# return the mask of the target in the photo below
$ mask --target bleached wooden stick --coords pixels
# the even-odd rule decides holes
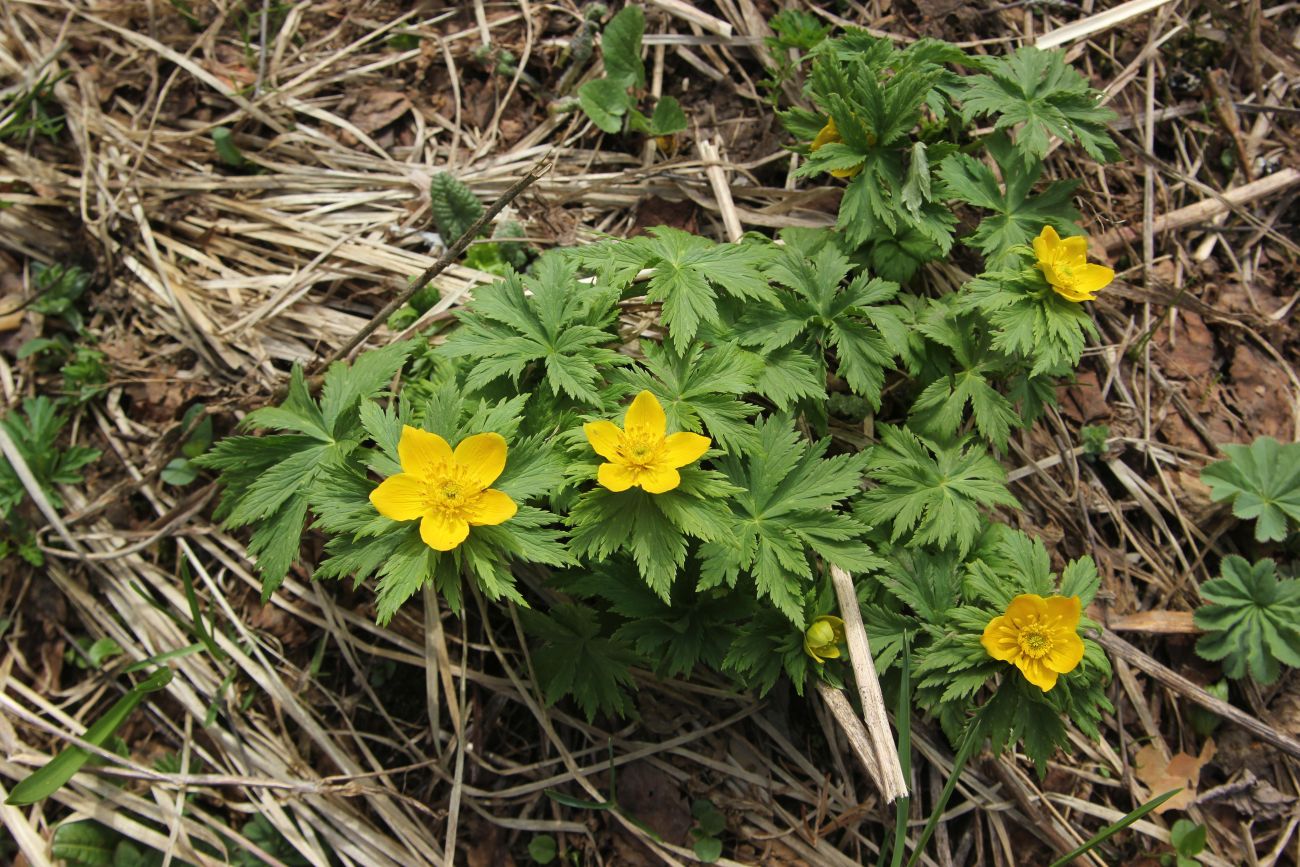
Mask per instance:
[[[903,774],[863,621],[851,576],[845,570],[832,565],[830,572],[839,604],[840,616],[844,623],[850,663],[856,680],[863,711],[863,716],[879,772],[877,782],[887,802],[908,795],[907,781]]]
[[[818,692],[833,717],[843,732],[851,748],[878,788],[883,792],[887,786],[875,754],[875,749],[865,725],[859,717],[842,690],[819,679],[816,684]]]
[[[706,172],[715,196],[729,241],[738,242],[744,234],[730,190],[725,171],[720,163],[720,139],[717,144],[701,138],[697,145],[702,160],[706,166]]]
[[[1209,197],[1193,204],[1156,217],[1153,224],[1153,230],[1156,234],[1182,228],[1206,221],[1231,209],[1231,205],[1242,205],[1251,201],[1276,194],[1300,182],[1300,171],[1289,167],[1252,182],[1224,191],[1221,197]],[[1101,234],[1092,240],[1095,245],[1107,249],[1116,247],[1125,240],[1134,240],[1140,233],[1140,229],[1133,227],[1124,227]]]
[[[1130,0],[1119,5],[1047,32],[1035,41],[1036,47],[1044,50],[1057,47],[1086,38],[1094,34],[1114,27],[1130,19],[1151,11],[1172,0]]]
[[[704,30],[725,37],[731,37],[734,31],[731,24],[706,13],[694,6],[681,0],[648,0],[652,5],[656,6],[672,15],[689,23],[694,23]]]

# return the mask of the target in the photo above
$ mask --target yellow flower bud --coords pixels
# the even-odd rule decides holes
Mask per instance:
[[[806,653],[817,662],[823,662],[827,659],[838,658],[841,654],[839,646],[845,639],[844,622],[839,618],[828,614],[815,619],[805,632],[804,647]]]

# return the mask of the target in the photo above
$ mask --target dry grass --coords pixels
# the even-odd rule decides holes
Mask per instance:
[[[476,47],[507,46],[530,76],[551,85],[565,71],[560,52],[581,17],[572,4],[476,3],[464,8],[390,2],[193,2],[197,27],[162,1],[0,0],[0,93],[18,93],[49,71],[69,73],[53,90],[68,129],[57,145],[39,139],[0,144],[0,242],[10,263],[80,259],[94,263],[100,288],[94,322],[115,365],[111,390],[80,417],[75,437],[106,449],[90,492],[68,489],[59,527],[44,533],[49,568],[6,575],[0,774],[12,784],[79,733],[122,688],[123,678],[65,672],[61,653],[75,635],[116,638],[131,663],[192,645],[191,616],[178,575],[183,560],[226,659],[195,651],[170,658],[176,679],[129,724],[130,759],[111,755],[41,805],[0,814],[27,863],[47,865],[50,828],[72,811],[195,864],[218,863],[194,850],[259,812],[313,865],[327,846],[350,865],[503,862],[535,833],[548,832],[587,852],[587,863],[689,863],[690,850],[653,840],[625,818],[561,808],[542,795],[550,787],[603,801],[612,757],[627,796],[659,790],[631,810],[653,824],[679,822],[683,797],[708,797],[728,815],[729,863],[856,865],[873,860],[890,819],[823,704],[780,694],[760,703],[708,678],[667,684],[641,674],[640,719],[613,730],[587,724],[537,696],[517,625],[477,606],[456,619],[429,594],[384,629],[374,626],[366,595],[291,577],[264,608],[242,544],[206,519],[211,488],[185,496],[157,479],[175,449],[181,406],[200,399],[214,411],[257,403],[281,383],[288,363],[330,356],[435,257],[426,238],[428,178],[446,168],[490,200],[544,157],[556,167],[513,205],[536,244],[572,244],[674,216],[719,239],[753,228],[827,224],[836,204],[833,190],[793,183],[794,164],[758,88],[769,7],[742,0],[699,5],[654,0],[646,38],[653,91],[678,94],[695,126],[675,159],[602,137],[580,118],[547,113],[547,100],[523,75],[489,76],[474,62]],[[907,40],[929,33],[992,52],[1020,43],[1063,44],[1120,113],[1126,162],[1102,168],[1058,153],[1053,174],[1085,177],[1084,212],[1122,270],[1120,286],[1095,308],[1102,335],[1058,413],[1014,443],[1009,458],[1025,524],[1062,557],[1092,554],[1103,572],[1104,611],[1134,644],[1110,634],[1117,713],[1101,743],[1081,737],[1040,782],[1010,755],[967,767],[925,865],[1044,863],[1151,796],[1132,766],[1138,745],[1197,753],[1187,708],[1209,697],[1185,633],[1208,557],[1236,549],[1234,522],[1209,504],[1195,474],[1221,442],[1300,433],[1300,382],[1296,375],[1295,113],[1294,4],[1136,2],[1105,8],[1009,3],[972,18],[956,3],[848,2],[824,17]],[[1188,816],[1210,828],[1209,864],[1300,864],[1294,804],[1300,690],[1288,679],[1269,689],[1246,687]],[[922,820],[952,766],[948,744],[916,720],[913,817]],[[1202,112],[1203,95],[1171,89],[1204,49],[1225,61],[1217,112]],[[434,316],[463,301],[486,275],[455,265],[436,279],[444,298]],[[1170,814],[1139,821],[1126,848],[1135,862],[1167,841]],[[1076,445],[1079,424],[1106,420],[1114,448],[1103,461],[1085,461]],[[5,406],[39,389],[32,366],[0,359]],[[229,172],[214,160],[210,132],[227,126],[253,168]],[[165,750],[196,759],[194,775],[155,772],[149,759]],[[962,278],[947,265],[926,274],[939,287]],[[423,37],[411,51],[387,43],[400,30]],[[1278,792],[1277,810],[1248,782],[1248,773]],[[248,11],[274,10],[266,28]]]

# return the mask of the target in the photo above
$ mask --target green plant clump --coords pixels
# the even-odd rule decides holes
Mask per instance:
[[[317,396],[296,368],[285,401],[247,415],[241,434],[221,440],[191,463],[219,472],[226,526],[251,528],[250,548],[269,596],[301,558],[300,539],[309,530],[324,535],[324,556],[302,569],[373,588],[375,617],[386,623],[428,585],[459,612],[469,594],[518,607],[542,693],[550,703],[572,699],[583,715],[636,715],[634,668],[673,678],[708,669],[762,695],[784,679],[801,695],[818,679],[840,685],[849,677],[831,573],[851,579],[888,694],[897,699],[906,654],[914,704],[938,720],[955,745],[974,732],[996,750],[1020,749],[1044,772],[1053,751],[1069,744],[1069,724],[1097,738],[1111,669],[1085,613],[1100,584],[1091,558],[1068,560],[1056,571],[1043,543],[1006,523],[1020,506],[999,460],[1014,433],[1033,425],[1076,369],[1094,326],[1085,304],[1112,273],[1085,260],[1069,182],[1041,183],[1049,135],[1099,161],[1115,156],[1097,95],[1058,53],[1024,48],[1007,57],[978,57],[930,39],[899,48],[857,30],[834,38],[789,16],[777,32],[804,56],[773,75],[794,81],[806,67],[808,108],[788,108],[781,116],[805,156],[800,173],[846,184],[837,225],[719,243],[671,227],[549,253],[474,294],[438,347],[395,343],[329,369]],[[631,125],[643,80],[641,11],[628,6],[612,19],[601,37],[605,76],[583,86],[592,119],[611,132]],[[937,292],[914,279],[925,263],[949,257],[959,241],[981,268],[960,286]],[[435,179],[435,214],[446,237],[473,219],[479,206],[441,175]],[[701,806],[696,853],[717,858],[723,827]],[[958,239],[956,212],[968,209],[976,231]]]

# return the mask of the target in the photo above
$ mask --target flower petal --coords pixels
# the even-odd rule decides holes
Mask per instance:
[[[1115,275],[1114,270],[1108,267],[1096,264],[1086,264],[1078,272],[1075,285],[1076,292],[1094,294],[1111,283]]]
[[[1053,670],[1060,674],[1068,673],[1078,666],[1084,656],[1084,645],[1082,640],[1076,632],[1054,634],[1052,647],[1050,651],[1042,660],[1048,668]]]
[[[469,478],[482,489],[487,487],[498,478],[505,466],[507,449],[506,441],[500,434],[488,432],[476,434],[461,441],[455,449],[455,462],[467,470]]]
[[[1033,247],[1036,257],[1041,264],[1051,260],[1060,242],[1060,239],[1054,228],[1046,224],[1042,229],[1039,236],[1033,239]]]
[[[985,628],[981,638],[981,642],[989,656],[996,660],[1014,662],[1020,654],[1018,639],[1018,631],[1008,620],[1007,616],[999,616],[992,619]]]
[[[505,522],[515,515],[517,511],[517,505],[508,495],[501,491],[493,489],[483,491],[469,503],[466,515],[468,522],[473,525],[497,525]]]
[[[658,463],[643,470],[637,474],[637,483],[646,491],[653,494],[665,493],[679,486],[681,479],[677,469],[662,463]]]
[[[683,467],[700,459],[711,446],[711,440],[707,437],[698,434],[687,432],[678,432],[668,436],[659,454],[659,461],[673,467]]]
[[[608,421],[601,420],[584,424],[583,428],[589,443],[598,455],[612,461],[618,459],[618,448],[623,439],[623,432],[618,426]]]
[[[399,459],[404,472],[420,478],[426,478],[433,474],[439,464],[449,464],[452,459],[452,451],[447,442],[439,435],[404,424],[398,447]]]
[[[634,427],[642,428],[653,437],[662,438],[666,430],[666,418],[662,407],[656,397],[649,390],[643,390],[635,398],[627,411],[624,422],[624,430],[630,431]]]
[[[425,485],[413,475],[400,473],[387,478],[370,493],[369,499],[379,513],[385,517],[399,521],[408,521],[421,517],[427,509],[426,490]]]
[[[1086,261],[1087,239],[1083,236],[1072,236],[1061,240],[1056,252],[1056,257],[1063,262],[1080,266]]]
[[[810,151],[815,152],[826,144],[842,141],[833,118],[828,118],[826,123],[821,130],[817,133],[810,146]]]
[[[1094,300],[1096,295],[1093,293],[1081,292],[1076,289],[1067,288],[1060,285],[1053,284],[1052,287],[1057,294],[1069,301],[1076,303],[1081,303]]]
[[[431,510],[424,514],[420,527],[421,537],[426,544],[437,551],[451,551],[467,538],[470,527],[465,520],[445,513]]]
[[[1037,594],[1022,594],[1015,597],[1009,605],[1004,616],[1010,625],[1018,630],[1024,628],[1034,616],[1041,617],[1047,613],[1045,600]]]
[[[1022,655],[1015,663],[1027,680],[1033,685],[1038,687],[1044,692],[1050,691],[1056,684],[1057,673],[1049,669],[1042,660]]]
[[[597,478],[598,482],[610,491],[619,492],[625,491],[636,483],[636,472],[626,465],[610,463],[604,463],[599,467]]]
[[[1073,284],[1062,276],[1052,262],[1040,260],[1039,267],[1048,283],[1055,288],[1057,292],[1064,295],[1068,292],[1073,292]]]
[[[825,659],[830,659],[839,658],[841,654],[839,647],[833,643],[815,648],[817,655]]]
[[[1048,622],[1057,628],[1073,632],[1077,629],[1081,614],[1081,599],[1077,596],[1053,596],[1045,600]]]

